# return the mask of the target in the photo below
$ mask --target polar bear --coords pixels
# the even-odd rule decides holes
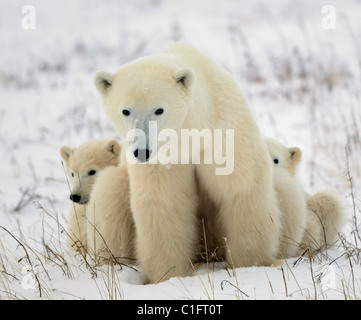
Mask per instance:
[[[343,211],[343,207],[339,198],[333,190],[324,190],[311,195],[307,193],[306,194],[308,212],[307,219],[307,224],[302,243],[301,249],[302,253],[309,249],[311,255],[321,251],[334,248],[342,231],[345,221]]]
[[[300,199],[305,199],[307,211],[306,220],[306,225],[304,225],[304,218],[298,217],[305,229],[301,240],[299,243],[298,255],[303,253],[309,250],[312,254],[332,247],[336,243],[344,225],[344,220],[343,209],[339,198],[332,190],[325,190],[311,195],[303,190],[305,196],[299,195]],[[276,168],[275,173],[279,170],[286,170],[293,179],[296,180],[296,171],[302,157],[302,153],[300,149],[295,147],[288,148],[275,141],[270,139],[266,139],[270,154]],[[292,217],[286,216],[285,219],[290,220],[285,224],[295,223],[299,223]],[[303,212],[303,206],[299,206],[298,212]],[[278,196],[283,197],[282,192],[278,192]],[[285,212],[281,204],[281,210],[283,214]],[[295,201],[294,196],[289,199]],[[277,190],[277,182],[275,182]],[[299,240],[299,233],[297,238]]]
[[[266,138],[265,141],[268,147],[270,156],[275,165],[274,176],[274,184],[277,195],[282,216],[282,227],[280,251],[280,258],[287,258],[296,256],[299,251],[299,246],[302,240],[306,226],[307,212],[305,194],[303,188],[296,178],[296,168],[301,159],[302,153],[300,149],[295,147],[287,148],[276,141],[272,139]]]
[[[87,252],[86,217],[86,213],[92,187],[100,171],[109,166],[117,166],[119,162],[119,156],[121,148],[119,144],[116,140],[94,140],[83,144],[77,148],[72,148],[64,145],[60,150],[60,154],[65,164],[65,169],[70,181],[72,188],[70,194],[70,198],[73,202],[71,206],[68,223],[69,247],[73,250]]]
[[[108,167],[99,173],[95,184],[92,191],[87,211],[87,235],[88,253],[90,253],[98,264],[106,263],[137,264],[135,252],[135,228],[130,206],[130,190],[128,173],[125,167]]]
[[[271,265],[277,262],[281,224],[280,213],[273,185],[273,167],[268,154],[267,148],[245,99],[238,86],[229,73],[190,45],[182,43],[172,45],[162,53],[138,59],[125,65],[117,73],[98,72],[94,78],[95,86],[101,94],[105,111],[118,133],[126,139],[124,149],[129,157],[125,164],[129,178],[130,192],[130,204],[136,231],[136,255],[149,283],[162,281],[174,276],[184,276],[188,274],[195,259],[199,237],[197,215],[199,199],[197,195],[197,182],[217,206],[214,229],[216,239],[226,246],[226,258],[232,267],[259,265]],[[180,138],[182,130],[232,130],[234,139],[231,144],[234,151],[226,160],[235,163],[232,174],[216,175],[217,162],[213,154],[211,163],[194,163],[165,165],[159,162],[151,163],[152,157],[157,157],[157,152],[166,142],[150,134],[151,120],[159,132],[165,129],[172,129]],[[144,138],[131,143],[132,129],[141,130],[144,134]],[[226,144],[219,141],[214,143],[218,150],[226,154]],[[95,203],[96,215],[105,209],[99,203]],[[203,144],[195,147],[200,154],[207,152]],[[104,191],[95,186],[93,196]]]

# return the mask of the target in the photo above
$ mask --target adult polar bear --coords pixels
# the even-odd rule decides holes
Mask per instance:
[[[168,127],[179,133],[181,129],[234,129],[234,169],[231,175],[215,175],[216,164],[181,164],[169,166],[152,164],[148,161],[155,149],[148,135],[146,145],[132,144],[134,155],[141,163],[121,162],[127,167],[130,185],[131,208],[136,228],[136,243],[137,257],[149,281],[153,283],[175,276],[183,276],[187,274],[195,257],[199,233],[197,215],[199,200],[197,194],[197,182],[217,206],[217,216],[211,218],[214,222],[212,233],[220,243],[227,246],[226,257],[233,267],[257,265],[271,265],[275,263],[279,248],[280,214],[273,185],[273,168],[266,146],[244,98],[236,83],[228,73],[190,45],[179,43],[171,46],[163,53],[139,59],[124,65],[115,75],[99,71],[95,77],[95,85],[101,94],[105,110],[115,128],[125,138],[129,130],[136,128],[143,129],[147,135],[150,120],[157,122],[158,132]],[[225,155],[225,143],[221,146]],[[122,151],[128,150],[126,143]]]

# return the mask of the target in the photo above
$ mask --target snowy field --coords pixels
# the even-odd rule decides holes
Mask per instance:
[[[286,1],[187,0],[179,1],[154,0],[134,1],[51,1],[41,0],[23,1],[7,0],[1,2],[0,19],[0,147],[1,157],[0,186],[0,299],[345,299],[361,299],[361,83],[361,5],[358,0],[320,1],[308,0]],[[103,112],[99,95],[93,84],[93,76],[98,70],[115,71],[124,63],[141,56],[157,52],[176,40],[186,40],[230,71],[241,87],[263,134],[290,146],[299,146],[303,152],[303,158],[298,175],[305,189],[311,193],[331,188],[340,195],[344,205],[346,224],[337,248],[310,258],[304,257],[285,260],[282,267],[256,267],[227,270],[221,265],[212,264],[201,266],[190,277],[173,279],[154,285],[142,285],[142,273],[133,268],[114,266],[96,267],[80,256],[68,252],[65,245],[69,202],[69,189],[59,153],[61,145],[77,146],[88,140],[102,138],[119,138]],[[25,13],[21,9],[30,4],[36,12],[36,29],[26,29]],[[335,13],[335,25],[321,12],[324,5],[331,5]]]

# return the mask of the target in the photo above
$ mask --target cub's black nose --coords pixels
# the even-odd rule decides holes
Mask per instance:
[[[148,149],[137,149],[134,151],[134,155],[138,162],[146,162],[148,161],[151,154],[151,151]]]
[[[71,195],[70,196],[70,200],[71,200],[76,203],[80,202],[81,198],[81,196],[77,194],[73,194]]]

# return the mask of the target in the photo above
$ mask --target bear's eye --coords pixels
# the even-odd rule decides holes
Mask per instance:
[[[155,112],[156,115],[160,115],[163,114],[164,110],[163,108],[158,108]]]
[[[74,173],[72,171],[71,176],[74,177]]]
[[[123,109],[122,111],[123,115],[128,116],[130,115],[130,111],[126,109]]]
[[[96,171],[94,170],[90,170],[88,173],[89,176],[97,174],[96,173]]]
[[[272,161],[276,164],[280,163],[278,162],[280,161],[276,158]]]

